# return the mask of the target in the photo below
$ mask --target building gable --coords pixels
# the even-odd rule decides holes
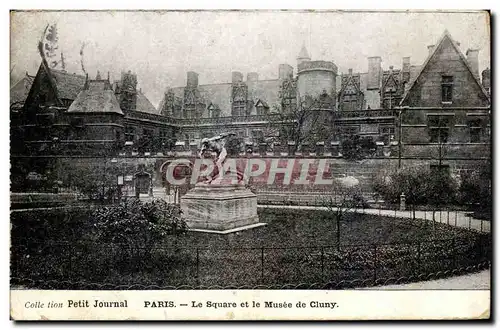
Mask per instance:
[[[11,87],[10,92],[10,103],[11,105],[15,104],[19,104],[22,106],[28,95],[33,83],[35,77],[31,76],[26,73],[26,75],[20,80]]]
[[[443,105],[456,107],[479,106],[489,106],[489,100],[486,92],[474,75],[469,64],[460,50],[447,31],[444,34],[437,45],[427,58],[416,78],[412,82],[404,96],[400,104],[404,106],[442,107]],[[441,89],[443,77],[452,77],[453,81],[453,93],[451,102],[443,102]]]
[[[26,109],[37,108],[40,106],[49,105],[63,105],[57,95],[57,88],[55,82],[51,78],[47,72],[44,66],[41,64],[31,86],[31,88],[26,99],[24,106]]]

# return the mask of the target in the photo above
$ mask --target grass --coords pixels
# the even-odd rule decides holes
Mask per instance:
[[[61,245],[38,246],[12,251],[16,255],[13,270],[16,277],[44,280],[51,277],[58,289],[83,288],[104,288],[99,284],[110,283],[109,289],[114,289],[121,284],[125,288],[161,288],[185,285],[195,286],[252,287],[263,285],[267,287],[357,280],[361,286],[363,282],[374,284],[379,279],[399,278],[428,274],[473,265],[488,258],[484,244],[489,238],[460,228],[419,220],[397,219],[372,215],[348,213],[340,220],[340,242],[338,241],[335,215],[326,211],[296,210],[259,208],[259,221],[269,223],[265,227],[224,235],[190,232],[181,236],[167,237],[151,251],[141,251],[129,246],[116,246],[91,242],[87,240]],[[30,284],[36,287],[46,287],[47,281]],[[81,287],[77,281],[97,284]],[[18,280],[18,284],[29,285],[29,281]],[[58,223],[65,222],[58,218]]]

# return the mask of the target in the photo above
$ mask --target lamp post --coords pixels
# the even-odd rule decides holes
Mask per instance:
[[[121,202],[122,198],[122,189],[124,182],[124,176],[122,175],[117,175],[117,179],[118,195],[118,201]]]
[[[398,120],[399,124],[398,131],[398,168],[401,168],[401,162],[402,144],[401,146],[402,138],[402,109],[399,109],[398,114]]]

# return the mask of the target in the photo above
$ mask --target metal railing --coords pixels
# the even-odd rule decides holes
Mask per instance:
[[[487,235],[457,235],[448,239],[390,243],[289,246],[231,247],[212,247],[156,246],[152,248],[136,247],[131,245],[109,244],[91,241],[69,242],[46,241],[12,245],[11,284],[15,286],[33,287],[43,289],[121,289],[250,288],[326,288],[335,289],[370,286],[425,280],[464,273],[473,270],[490,267],[491,259],[491,237]]]

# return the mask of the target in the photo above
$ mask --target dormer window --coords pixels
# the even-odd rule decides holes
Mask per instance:
[[[219,107],[215,105],[213,103],[209,105],[208,110],[208,114],[209,118],[219,118],[220,116],[220,111]]]
[[[256,109],[257,115],[266,115],[268,114],[269,106],[263,101],[259,99],[256,103],[255,105]]]
[[[442,87],[442,102],[444,103],[448,103],[448,104],[452,103],[453,91],[453,76],[442,76],[441,89]]]
[[[232,110],[233,116],[245,116],[246,114],[246,101],[234,101],[232,105]]]

